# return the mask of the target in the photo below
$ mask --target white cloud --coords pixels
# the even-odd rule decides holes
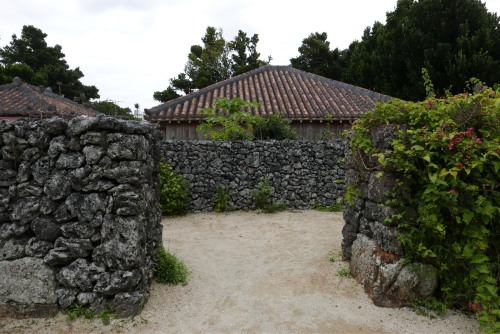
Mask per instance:
[[[327,32],[332,47],[346,48],[353,40],[360,38],[365,28],[377,21],[385,22],[385,14],[396,6],[396,0],[353,0],[349,1],[327,0],[312,0],[295,5],[291,2],[263,0],[214,0],[210,1],[194,0],[78,0],[44,0],[19,0],[2,3],[0,37],[0,46],[8,45],[14,32],[19,36],[23,25],[33,25],[48,34],[47,41],[49,45],[60,44],[70,67],[79,67],[85,75],[81,82],[95,86],[100,89],[101,98],[124,101],[121,106],[133,108],[134,103],[138,102],[142,108],[159,104],[152,99],[153,91],[165,89],[168,85],[168,79],[177,75],[183,70],[191,45],[200,44],[207,25],[223,28],[225,39],[232,40],[241,29],[250,35],[259,34],[260,41],[258,47],[262,57],[273,56],[272,64],[287,65],[291,57],[295,57],[302,40],[313,32]],[[500,12],[500,0],[487,0],[486,4],[489,11]]]

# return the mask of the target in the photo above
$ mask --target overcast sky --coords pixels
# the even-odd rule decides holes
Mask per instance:
[[[250,35],[259,34],[260,41],[257,48],[262,58],[273,57],[271,64],[286,65],[290,63],[289,59],[298,55],[298,49],[303,39],[313,32],[327,32],[331,47],[346,48],[354,39],[360,39],[364,29],[377,21],[385,22],[386,12],[395,9],[397,0],[311,0],[299,2],[264,0],[210,0],[43,0],[3,0],[0,13],[0,46],[4,46],[10,42],[12,34],[20,36],[23,25],[33,25],[48,34],[47,41],[50,46],[60,44],[70,68],[79,67],[86,76],[81,80],[84,84],[97,86],[101,99],[118,100],[120,106],[133,108],[134,103],[140,103],[141,109],[150,108],[159,104],[152,97],[154,91],[166,89],[170,79],[183,71],[191,45],[202,44],[201,39],[208,25],[223,29],[226,40],[232,40],[240,29]],[[486,6],[490,12],[500,13],[500,0],[486,0]]]

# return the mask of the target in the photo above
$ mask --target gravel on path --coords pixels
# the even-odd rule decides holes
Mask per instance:
[[[363,291],[363,287],[352,279],[339,276],[338,271],[349,266],[340,260],[343,221],[341,213],[334,213],[305,210],[292,212],[288,211],[272,214],[258,214],[254,212],[243,212],[190,214],[180,217],[162,219],[164,247],[179,257],[191,271],[188,286],[153,284],[150,298],[140,317],[133,319],[111,319],[111,326],[105,326],[98,320],[91,321],[80,319],[68,322],[63,314],[51,319],[0,320],[0,332],[19,333],[83,333],[88,332],[109,333],[224,333],[247,332],[324,333],[478,333],[479,324],[475,319],[450,310],[445,317],[431,320],[416,313],[412,308],[392,309],[376,307]],[[336,261],[329,261],[332,256]]]

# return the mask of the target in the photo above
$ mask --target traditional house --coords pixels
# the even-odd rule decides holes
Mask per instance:
[[[329,124],[330,131],[337,132],[349,127],[351,122],[361,114],[373,109],[377,100],[388,101],[391,97],[351,85],[292,68],[291,66],[279,66],[267,65],[246,73],[215,84],[149,109],[145,109],[145,119],[151,122],[159,122],[165,139],[203,140],[205,135],[196,131],[196,127],[203,121],[206,115],[201,115],[200,110],[204,108],[211,107],[218,97],[226,97],[230,99],[238,97],[246,101],[256,101],[263,104],[260,108],[251,110],[252,114],[266,117],[270,114],[282,113],[284,117],[292,121],[291,125],[302,138],[307,139],[318,138]]]
[[[17,77],[15,77],[12,84],[0,85],[0,119],[15,120],[19,118],[28,118],[32,117],[41,118],[57,116],[64,118],[71,118],[83,115],[94,117],[101,113],[98,112],[53,93],[50,88],[46,88],[42,94],[39,87],[24,83]]]

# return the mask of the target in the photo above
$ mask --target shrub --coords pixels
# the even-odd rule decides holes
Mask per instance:
[[[272,213],[284,211],[286,209],[286,205],[283,203],[278,203],[280,204],[274,203],[270,204],[272,205],[267,206],[269,207],[265,210],[267,213]]]
[[[424,101],[415,103],[396,100],[377,104],[373,112],[364,113],[352,129],[354,135],[351,144],[354,160],[361,169],[396,171],[404,175],[405,187],[410,190],[410,199],[395,195],[385,205],[402,207],[404,212],[392,218],[404,218],[398,227],[405,251],[405,255],[410,262],[416,260],[434,265],[439,271],[440,290],[438,299],[449,306],[458,306],[475,312],[485,331],[494,332],[500,330],[500,306],[498,293],[499,259],[498,237],[500,233],[500,192],[498,188],[500,181],[500,93],[486,87],[474,79],[474,92],[438,98],[433,96],[430,79],[425,78],[430,97]],[[391,143],[392,148],[385,152],[371,146],[369,134],[372,128],[392,124],[396,126],[395,138]],[[405,214],[407,205],[412,207],[418,212],[413,218]]]
[[[263,140],[273,139],[276,140],[283,140],[287,139],[291,140],[295,140],[300,139],[294,129],[290,128],[291,120],[287,119],[283,119],[282,112],[278,114],[270,114],[267,119],[262,119],[256,123],[253,129],[253,135],[256,139]]]
[[[257,208],[263,210],[272,197],[275,197],[274,188],[268,184],[269,178],[261,178],[261,182],[259,184],[259,188],[257,189],[253,189],[249,192],[255,199]]]
[[[313,209],[320,211],[329,212],[342,212],[343,210],[341,205],[337,204],[333,204],[327,207],[323,206],[321,203],[317,202],[313,205]]]
[[[187,185],[188,187],[188,181],[186,180],[174,170],[172,170],[171,166],[165,163],[161,163],[161,169],[160,174],[161,180],[161,184],[160,207],[163,214],[168,215],[177,215],[185,213],[186,208],[189,204],[189,199]]]
[[[228,206],[229,200],[232,195],[234,195],[234,193],[228,192],[226,189],[225,185],[221,184],[219,184],[216,189],[216,193],[214,197],[214,202],[216,203],[217,209],[218,214],[219,212],[228,211]]]
[[[196,130],[202,132],[206,132],[205,139],[210,134],[212,140],[216,141],[227,140],[253,140],[252,130],[254,125],[260,121],[261,117],[249,113],[243,110],[250,108],[258,108],[262,105],[257,102],[247,102],[239,98],[235,98],[231,100],[224,97],[219,97],[215,102],[215,108],[202,108],[202,114],[207,115],[206,121],[199,125]],[[220,124],[223,129],[212,131],[214,125]]]
[[[172,254],[163,247],[156,249],[158,260],[156,270],[158,276],[157,283],[170,283],[176,285],[180,283],[187,286],[187,277],[190,272],[182,261],[181,261],[173,254]]]

